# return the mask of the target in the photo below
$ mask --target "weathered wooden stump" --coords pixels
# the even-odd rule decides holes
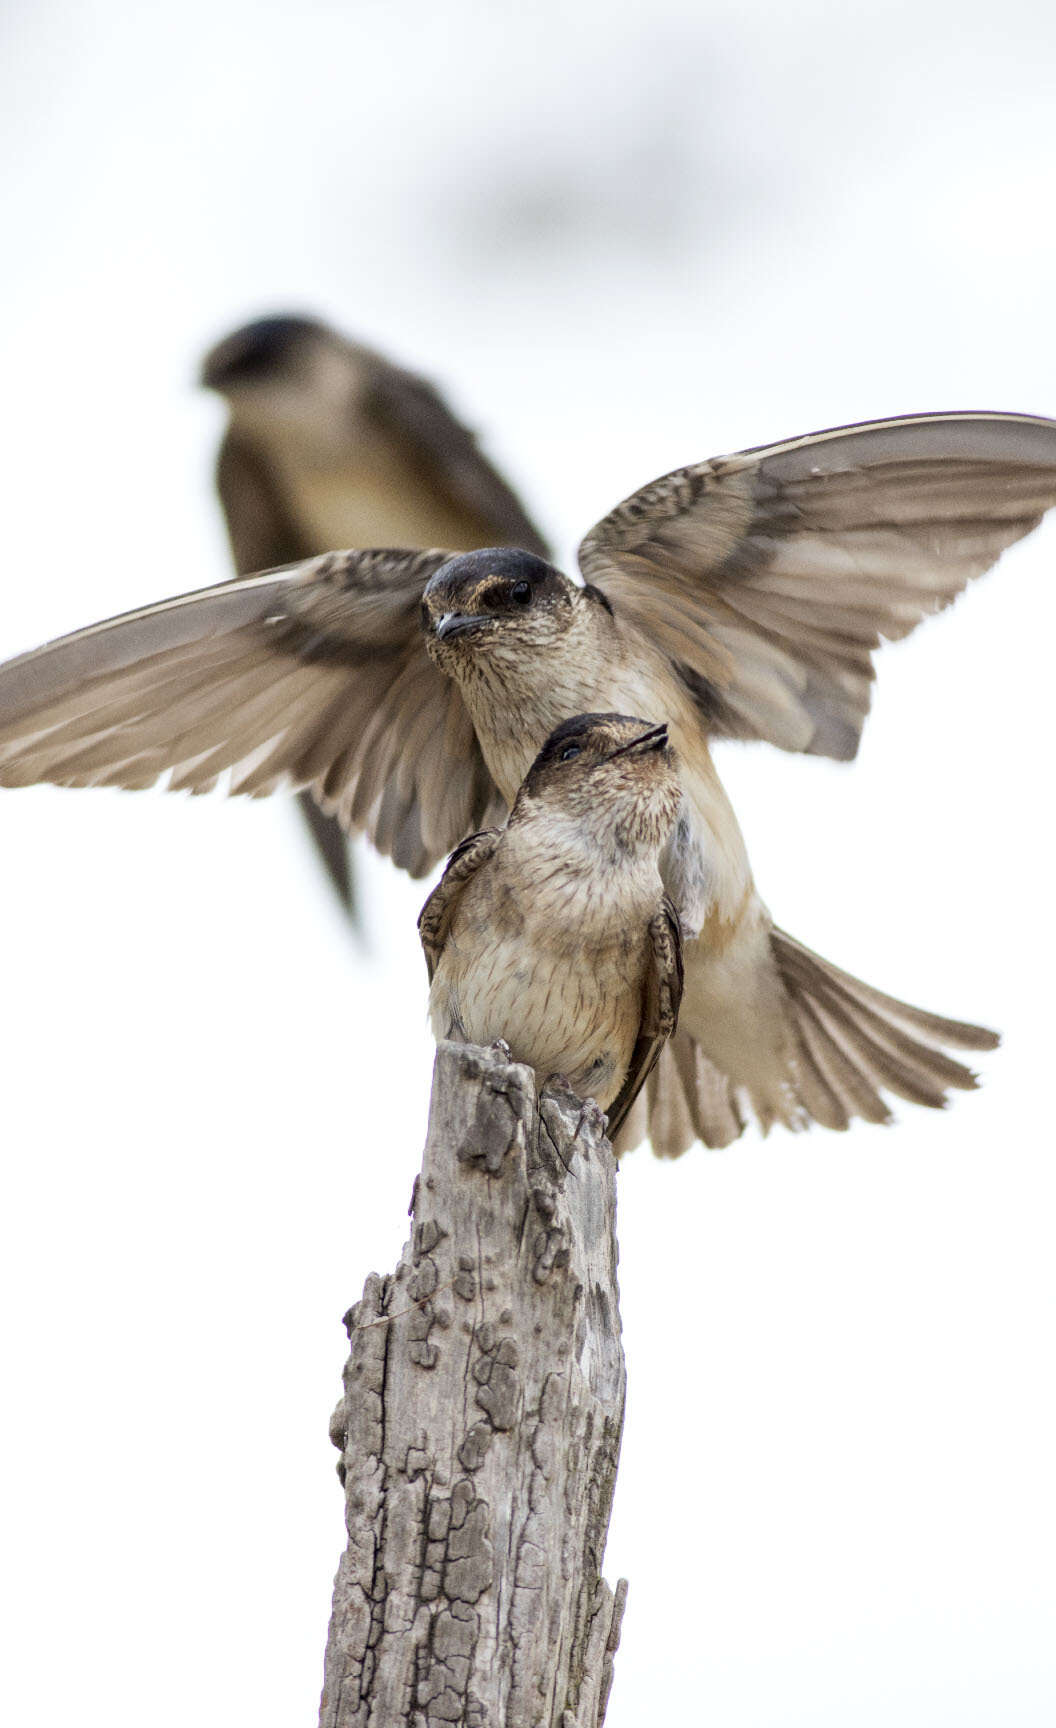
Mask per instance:
[[[600,1576],[623,1425],[625,1382],[616,1279],[615,1166],[600,1113],[564,1092],[536,1095],[534,1074],[503,1051],[444,1043],[438,1047],[426,1148],[412,1203],[413,1232],[393,1276],[368,1278],[362,1300],[346,1316],[351,1348],[331,1435],[342,1452],[348,1542],[335,1582],[320,1719],[321,1728],[598,1728],[604,1717],[626,1588],[611,1591]]]

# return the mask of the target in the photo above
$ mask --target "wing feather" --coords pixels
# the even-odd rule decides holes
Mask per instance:
[[[334,554],[162,602],[70,635],[0,667],[0,785],[115,785],[140,790],[165,779],[171,789],[204,792],[224,777],[231,792],[263,797],[282,784],[311,788],[322,809],[335,812],[347,829],[364,827],[379,847],[420,875],[470,827],[501,807],[457,688],[432,666],[417,626],[421,590],[448,552],[373,551]]]
[[[643,488],[612,511],[584,538],[579,555],[583,574],[673,662],[715,734],[768,740],[786,749],[849,759],[855,755],[871,699],[874,654],[883,641],[904,638],[924,619],[949,606],[968,583],[988,570],[1006,548],[1033,530],[1056,501],[1056,421],[1023,415],[939,414],[841,428],[680,469]]]
[[[476,872],[492,857],[502,837],[502,830],[490,829],[467,836],[452,852],[440,881],[426,900],[418,919],[418,929],[427,964],[428,978],[431,985],[444,948],[450,927],[463,891]]]

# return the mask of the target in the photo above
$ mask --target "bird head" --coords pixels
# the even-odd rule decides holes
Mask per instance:
[[[582,592],[564,574],[534,554],[518,549],[492,548],[456,555],[437,570],[422,593],[421,622],[428,652],[444,672],[460,678],[474,662],[522,658],[553,647],[570,631],[578,597]]]
[[[202,386],[220,394],[228,404],[233,419],[250,432],[273,431],[283,427],[299,439],[315,443],[329,435],[339,437],[361,385],[361,350],[321,321],[297,315],[264,316],[242,326],[219,341],[204,357],[198,378]]]
[[[611,843],[624,852],[658,852],[675,822],[681,799],[677,759],[669,742],[667,725],[625,715],[592,713],[575,716],[556,726],[536,758],[519,792],[513,816],[543,807],[581,824],[601,847]]]

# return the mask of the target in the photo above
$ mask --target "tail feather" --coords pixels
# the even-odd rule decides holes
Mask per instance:
[[[931,1073],[926,1054],[920,1062],[913,1059],[919,1046],[895,1048],[872,1036],[849,1007],[839,1003],[835,1009],[835,1016],[825,1028],[829,1043],[853,1060],[858,1072],[879,1087],[885,1087],[914,1102],[931,1107],[941,1107],[944,1096],[943,1087]],[[799,986],[787,986],[798,1030],[803,1019],[804,1007],[811,1002]],[[831,1006],[819,980],[815,995],[815,1007]]]
[[[772,934],[773,954],[790,1002],[797,1061],[795,1081],[804,1107],[817,1120],[830,1127],[845,1126],[854,1115],[878,1122],[891,1119],[880,1095],[881,1088],[926,1107],[943,1108],[949,1088],[974,1089],[977,1076],[941,1048],[944,1043],[967,1049],[993,1049],[1000,1039],[990,1030],[916,1009],[865,984],[827,962],[776,928]]]
[[[711,1148],[725,1147],[741,1135],[746,1124],[732,1084],[704,1055],[697,1043],[687,1034],[679,1032],[668,1042],[619,1132],[614,1146],[618,1157],[632,1149],[648,1137],[655,1155],[666,1158],[677,1158],[699,1140]]]
[[[942,1053],[916,1054],[924,1047],[904,1045],[892,1048],[882,1040],[873,1037],[857,1020],[853,1013],[841,1006],[826,1025],[822,1017],[825,1000],[820,987],[814,1000],[815,1017],[822,1026],[830,1044],[852,1062],[859,1075],[876,1088],[885,1088],[910,1101],[928,1107],[941,1108],[944,1101],[944,1087],[932,1071],[929,1057],[933,1055],[937,1061]],[[810,999],[794,988],[789,992],[798,1028]],[[968,1071],[957,1065],[959,1074],[968,1075]]]
[[[772,930],[772,946],[782,975],[795,972],[810,987],[821,972],[830,987],[858,1005],[875,1010],[884,1021],[895,1023],[922,1034],[940,1044],[972,1050],[996,1049],[1000,1043],[1000,1035],[978,1025],[950,1019],[913,1006],[876,989],[825,960],[777,927]]]
[[[830,1046],[821,1046],[811,1035],[807,1026],[800,1024],[794,1030],[796,1091],[802,1106],[809,1118],[835,1131],[844,1131],[849,1125],[850,1118],[845,1104],[841,1101],[839,1083],[825,1073]]]
[[[896,1075],[912,1086],[914,1079],[926,1088],[938,1086],[940,1096],[948,1086],[971,1091],[977,1086],[976,1077],[972,1071],[934,1046],[927,1044],[885,1021],[873,1011],[852,1003],[846,1004],[827,989],[824,983],[818,983],[817,1002],[820,1007],[827,1007],[838,1025],[842,1014],[857,1035],[856,1046],[883,1083],[894,1085]]]
[[[838,1125],[846,1128],[854,1115],[879,1125],[890,1122],[891,1114],[872,1081],[856,1063],[823,1012],[819,1012],[805,995],[796,997],[798,1036],[810,1055],[815,1067],[820,1070],[828,1089],[837,1099],[846,1101],[841,1106],[843,1121]]]
[[[780,930],[770,931],[770,948],[778,977],[772,981],[783,1004],[783,1030],[774,1044],[771,1077],[742,1073],[736,1082],[709,1058],[698,1039],[709,1043],[709,1019],[700,1016],[691,1030],[684,1011],[680,1028],[664,1049],[617,1138],[617,1154],[630,1150],[648,1135],[654,1152],[660,1157],[677,1158],[698,1140],[711,1147],[725,1147],[740,1136],[747,1120],[741,1104],[747,1099],[763,1133],[776,1120],[795,1130],[814,1122],[835,1131],[845,1131],[856,1118],[881,1125],[893,1120],[885,1093],[931,1108],[944,1108],[949,1089],[974,1089],[977,1076],[944,1048],[992,1050],[1000,1041],[993,1031],[925,1011],[893,998],[837,968]],[[745,1017],[745,1038],[752,1039],[756,1027]]]
[[[668,1045],[663,1053],[668,1056],[665,1073],[661,1074],[659,1063],[655,1066],[646,1083],[649,1120],[649,1135],[655,1154],[664,1157],[677,1157],[692,1145],[697,1137],[688,1100]]]
[[[735,1089],[728,1078],[706,1058],[698,1043],[687,1033],[677,1033],[668,1046],[669,1062],[678,1075],[688,1107],[689,1116],[698,1137],[710,1148],[724,1147],[740,1136],[746,1124],[738,1103]],[[678,1152],[687,1149],[679,1146]]]

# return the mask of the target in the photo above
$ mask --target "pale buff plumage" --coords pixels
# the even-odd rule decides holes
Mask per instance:
[[[666,675],[659,659],[623,629],[620,619],[570,585],[572,620],[558,644],[546,645],[546,623],[541,619],[533,654],[508,653],[508,643],[467,636],[432,649],[460,684],[486,763],[501,791],[511,802],[534,757],[534,737],[567,708],[574,712],[607,703],[620,712],[641,712],[662,690],[671,741],[680,763],[683,792],[678,824],[665,849],[662,864],[664,884],[679,908],[686,945],[686,980],[681,1023],[690,1029],[706,1028],[703,1050],[732,1088],[744,1088],[759,1119],[795,1124],[800,1105],[787,1083],[791,1057],[787,1008],[771,945],[771,920],[753,884],[745,844],[686,695]],[[516,721],[528,713],[534,718],[527,728]]]
[[[776,930],[752,877],[739,825],[715,770],[692,700],[651,644],[613,608],[556,573],[539,573],[540,601],[532,619],[490,613],[489,585],[499,579],[502,554],[482,554],[440,570],[426,591],[426,603],[439,626],[430,639],[430,653],[458,681],[488,768],[508,799],[530,760],[534,724],[548,725],[555,709],[610,702],[624,709],[661,705],[681,767],[683,803],[661,861],[663,881],[682,917],[685,973],[679,1033],[664,1052],[646,1090],[647,1115],[640,1107],[623,1137],[626,1146],[648,1131],[655,1150],[676,1156],[697,1138],[724,1146],[743,1131],[746,1103],[764,1128],[777,1121],[795,1129],[810,1120],[841,1130],[855,1115],[877,1122],[889,1120],[883,1089],[925,1105],[941,1105],[948,1089],[974,1086],[971,1071],[945,1054],[942,1047],[991,1048],[998,1040],[989,1030],[926,1013],[875,992]],[[448,637],[443,618],[465,620]],[[511,561],[507,581],[520,567]]]
[[[430,1016],[435,1036],[486,1044],[503,1039],[515,1060],[531,1064],[542,1081],[555,1074],[606,1109],[620,1100],[612,1120],[620,1122],[674,1024],[681,988],[678,924],[660,879],[659,856],[682,797],[665,730],[631,717],[588,715],[559,726],[525,777],[504,830],[489,830],[462,844],[422,913],[420,928],[430,967]]]

